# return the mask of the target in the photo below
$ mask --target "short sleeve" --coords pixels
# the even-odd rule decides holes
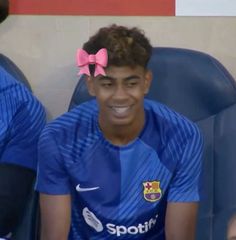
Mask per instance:
[[[68,175],[64,166],[63,159],[63,155],[60,150],[60,145],[57,141],[57,138],[54,132],[49,128],[45,128],[41,136],[39,141],[38,152],[38,166],[37,173],[36,190],[43,193],[56,195],[65,194],[70,194],[70,184]]]
[[[178,164],[176,171],[172,179],[169,190],[168,195],[168,202],[194,202],[199,201],[199,179],[201,171],[202,152],[203,146],[203,141],[202,137],[198,128],[196,127],[194,132],[188,140],[183,152],[182,158]]]
[[[44,109],[40,103],[32,96],[32,98],[20,103],[14,113],[11,120],[8,124],[5,137],[5,142],[0,159],[1,162],[5,162],[23,166],[32,169],[36,170],[37,164],[37,149],[38,139],[41,132],[45,125],[46,121],[45,113]],[[17,103],[19,102],[16,98]]]

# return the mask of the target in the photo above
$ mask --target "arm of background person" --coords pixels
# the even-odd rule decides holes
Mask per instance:
[[[16,93],[14,91],[14,97],[10,94],[6,94],[6,104],[0,108],[5,111],[5,119],[10,119],[10,121],[2,124],[6,128],[2,141],[0,141],[0,146],[2,146],[1,152],[0,161],[1,162],[18,165],[24,167],[31,169],[36,170],[37,162],[37,148],[39,136],[46,123],[45,111],[41,104],[34,97],[27,94],[27,101],[15,97]]]
[[[39,135],[46,122],[44,109],[40,103],[34,98],[29,96],[28,101],[23,101],[22,99],[18,99],[14,91],[12,95],[9,89],[3,94],[4,98],[1,98],[0,104],[1,108],[0,113],[0,165],[0,217],[0,235],[5,235],[14,230],[22,214],[28,199],[28,197],[32,190],[32,185],[34,181],[37,162],[37,144]],[[10,76],[4,75],[6,78]]]
[[[69,231],[70,227],[71,211],[71,199],[70,195],[54,195],[42,194],[41,192],[40,197],[41,222],[41,240],[67,240],[68,238]]]

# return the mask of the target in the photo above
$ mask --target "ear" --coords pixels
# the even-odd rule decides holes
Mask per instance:
[[[86,83],[88,91],[91,96],[95,96],[96,95],[95,92],[94,80],[93,77],[89,76],[86,76]]]
[[[151,84],[153,76],[151,71],[149,70],[148,69],[145,73],[144,78],[144,85],[145,83],[144,88],[144,94],[146,95],[149,91]]]

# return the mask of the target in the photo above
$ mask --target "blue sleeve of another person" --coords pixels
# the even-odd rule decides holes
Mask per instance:
[[[21,84],[16,81],[12,76],[2,72],[1,84],[2,84],[0,91],[1,95],[0,102],[0,123],[1,127],[0,134],[0,162],[10,163],[36,170],[37,166],[37,145],[39,136],[46,123],[46,118],[44,109],[40,102]]]

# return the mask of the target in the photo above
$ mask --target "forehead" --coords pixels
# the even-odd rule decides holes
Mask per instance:
[[[126,78],[130,76],[137,76],[141,77],[145,73],[145,69],[143,67],[139,66],[134,67],[124,66],[120,67],[114,66],[109,66],[109,67],[105,69],[106,75],[108,77],[114,78],[116,79],[120,78],[122,79]]]

